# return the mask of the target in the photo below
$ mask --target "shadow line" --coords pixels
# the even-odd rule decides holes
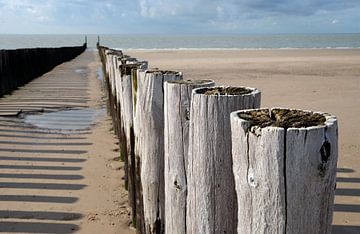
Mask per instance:
[[[337,168],[337,172],[340,173],[350,173],[354,172],[354,170],[350,168]]]
[[[5,129],[0,129],[0,132],[7,132],[20,133],[31,134],[35,134],[52,135],[59,135],[62,133],[57,132],[43,131],[39,131],[21,130]],[[76,133],[76,134],[81,135],[91,134],[91,131],[81,131],[77,132]]]
[[[78,201],[78,198],[74,197],[52,196],[47,196],[27,195],[0,195],[0,201],[15,202],[28,202],[47,203],[58,203],[69,204],[74,203]]]
[[[338,188],[340,189],[336,189],[335,194],[335,195],[342,196],[360,196],[360,189],[356,189],[342,188]]]
[[[0,178],[6,178],[25,179],[40,179],[59,180],[79,180],[84,179],[84,177],[80,175],[70,175],[64,174],[66,175],[56,174],[18,174],[6,173],[2,173],[1,175],[0,173]]]
[[[78,230],[79,230],[79,226],[78,225],[70,224],[48,223],[38,222],[0,222],[0,230],[3,232],[16,233],[14,232],[33,233],[73,233]]]
[[[80,190],[86,187],[86,185],[80,184],[71,184],[51,183],[26,183],[16,182],[18,183],[10,182],[0,182],[0,188],[5,188],[24,189],[37,189],[56,190]]]
[[[84,137],[69,137],[66,135],[65,135],[62,137],[51,137],[53,136],[44,137],[32,136],[22,135],[4,134],[0,134],[0,137],[13,138],[30,139],[50,140],[84,140],[88,138]]]
[[[338,225],[332,225],[332,234],[359,234],[360,232],[360,226],[354,226]]]
[[[24,165],[0,165],[0,169],[13,169],[30,170],[58,170],[65,171],[77,171],[82,169],[82,167],[63,166],[42,166]]]
[[[0,156],[0,161],[23,161],[42,162],[61,162],[78,163],[85,162],[86,160],[86,159],[68,158],[56,158],[38,157],[25,157],[7,156]]]
[[[336,182],[352,183],[360,183],[360,178],[353,178],[341,177],[337,177],[336,180]]]
[[[87,146],[92,145],[92,143],[82,142],[77,143],[67,142],[56,143],[44,142],[25,142],[7,141],[0,141],[0,144],[4,144],[19,145],[36,145],[53,146]]]
[[[356,213],[360,212],[360,205],[346,204],[335,204],[334,207],[334,211],[337,212],[352,212]]]
[[[0,218],[5,219],[28,219],[43,220],[47,220],[64,221],[77,220],[82,218],[82,214],[78,213],[62,212],[57,212],[37,211],[16,211],[4,210],[0,210]]]
[[[2,148],[1,147],[0,152],[12,152],[29,153],[38,153],[55,154],[83,154],[87,153],[87,151],[81,150],[48,150],[30,149],[14,149],[6,148]]]

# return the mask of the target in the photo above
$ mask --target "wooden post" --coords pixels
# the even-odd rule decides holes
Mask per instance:
[[[138,120],[139,126],[137,130],[140,137],[140,149],[139,147],[141,169],[140,173],[143,198],[144,221],[145,233],[164,233],[164,213],[165,209],[164,192],[164,99],[163,86],[165,81],[182,80],[182,74],[178,72],[155,70],[146,70],[141,80],[138,84],[137,97],[137,104],[139,108],[140,116]]]
[[[134,144],[135,162],[135,180],[136,202],[136,225],[137,233],[140,234],[145,233],[144,216],[143,199],[143,195],[141,183],[141,154],[140,150],[141,142],[141,134],[140,123],[141,109],[138,101],[137,100],[139,95],[141,96],[139,87],[142,87],[142,82],[144,79],[146,70],[141,69],[137,69],[136,74],[134,71],[133,82],[133,87],[132,91],[133,99],[133,127],[134,140],[135,146]]]
[[[127,163],[126,168],[128,176],[128,181],[127,185],[129,200],[130,205],[132,209],[132,220],[134,227],[136,222],[136,201],[135,162],[135,151],[134,153],[135,142],[133,126],[134,126],[133,121],[133,75],[136,73],[132,72],[140,68],[147,68],[147,62],[143,61],[141,62],[132,60],[131,62],[127,61],[119,67],[121,72],[121,79],[118,80],[120,93],[120,98],[121,114],[120,118],[122,122],[123,131],[124,133],[124,147],[126,147],[126,152],[125,159]]]
[[[191,93],[194,88],[206,87],[210,87],[215,85],[214,81],[210,80],[199,80],[195,81],[185,80],[180,81],[173,81],[165,82],[164,89],[165,100],[164,98],[165,128],[164,134],[165,152],[164,174],[165,180],[165,205],[166,209],[165,216],[165,233],[180,234],[186,233],[186,208],[187,186],[186,172],[188,155],[189,133],[190,108],[191,98]]]
[[[236,110],[243,109],[258,108],[260,105],[260,93],[257,89],[245,87],[213,87],[211,88],[201,88],[193,90],[191,104],[189,138],[189,148],[187,177],[188,181],[187,212],[187,233],[236,233],[237,221],[237,207],[235,189],[232,167],[231,144],[230,119],[230,113]]]
[[[240,111],[231,114],[231,123],[233,151],[233,170],[235,179],[238,203],[238,234],[262,233],[331,233],[331,229],[338,151],[337,121],[335,117],[327,114],[300,110],[280,109],[264,109]]]

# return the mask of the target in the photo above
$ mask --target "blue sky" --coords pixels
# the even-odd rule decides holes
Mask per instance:
[[[101,33],[118,34],[247,34],[270,33],[360,33],[360,0],[103,0],[0,0],[0,33],[62,33],[97,34]]]

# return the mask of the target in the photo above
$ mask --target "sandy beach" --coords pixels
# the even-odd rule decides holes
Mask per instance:
[[[359,123],[360,103],[360,50],[356,49],[348,50],[327,50],[186,50],[150,51],[130,50],[124,52],[139,59],[149,60],[150,67],[157,67],[162,69],[183,71],[184,79],[213,79],[219,85],[232,85],[258,87],[262,92],[262,107],[288,107],[327,112],[338,117],[339,125],[339,155],[337,179],[337,189],[335,202],[334,227],[334,233],[360,233],[360,163],[358,157],[360,153],[360,127]]]
[[[0,188],[0,232],[42,233],[135,233],[128,226],[130,221],[127,192],[124,187],[124,177],[123,163],[119,161],[118,141],[114,134],[111,120],[105,113],[106,104],[101,80],[97,76],[97,72],[101,65],[96,51],[87,51],[75,59],[60,65],[50,72],[45,74],[0,100],[0,159],[1,163]],[[50,108],[54,108],[48,114],[60,115],[59,110],[70,107],[85,110],[98,110],[99,114],[90,125],[81,130],[76,129],[83,126],[91,116],[90,112],[68,112],[67,117],[63,116],[55,121],[45,117],[41,109]],[[20,118],[3,116],[7,113],[18,112],[19,110],[30,111],[38,117],[44,116],[43,122],[48,124],[42,129],[36,122],[30,123],[24,122],[25,116]],[[52,128],[61,129],[70,127],[71,131],[62,133]]]

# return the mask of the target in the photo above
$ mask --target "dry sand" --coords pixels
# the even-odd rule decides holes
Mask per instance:
[[[328,112],[337,116],[339,121],[339,156],[337,180],[337,189],[335,202],[334,233],[360,233],[360,163],[359,159],[360,151],[360,50],[272,50],[248,51],[244,50],[194,51],[139,51],[133,50],[124,52],[140,59],[148,60],[151,67],[183,71],[185,79],[213,79],[219,85],[233,85],[257,87],[262,91],[262,107],[289,107]]]

